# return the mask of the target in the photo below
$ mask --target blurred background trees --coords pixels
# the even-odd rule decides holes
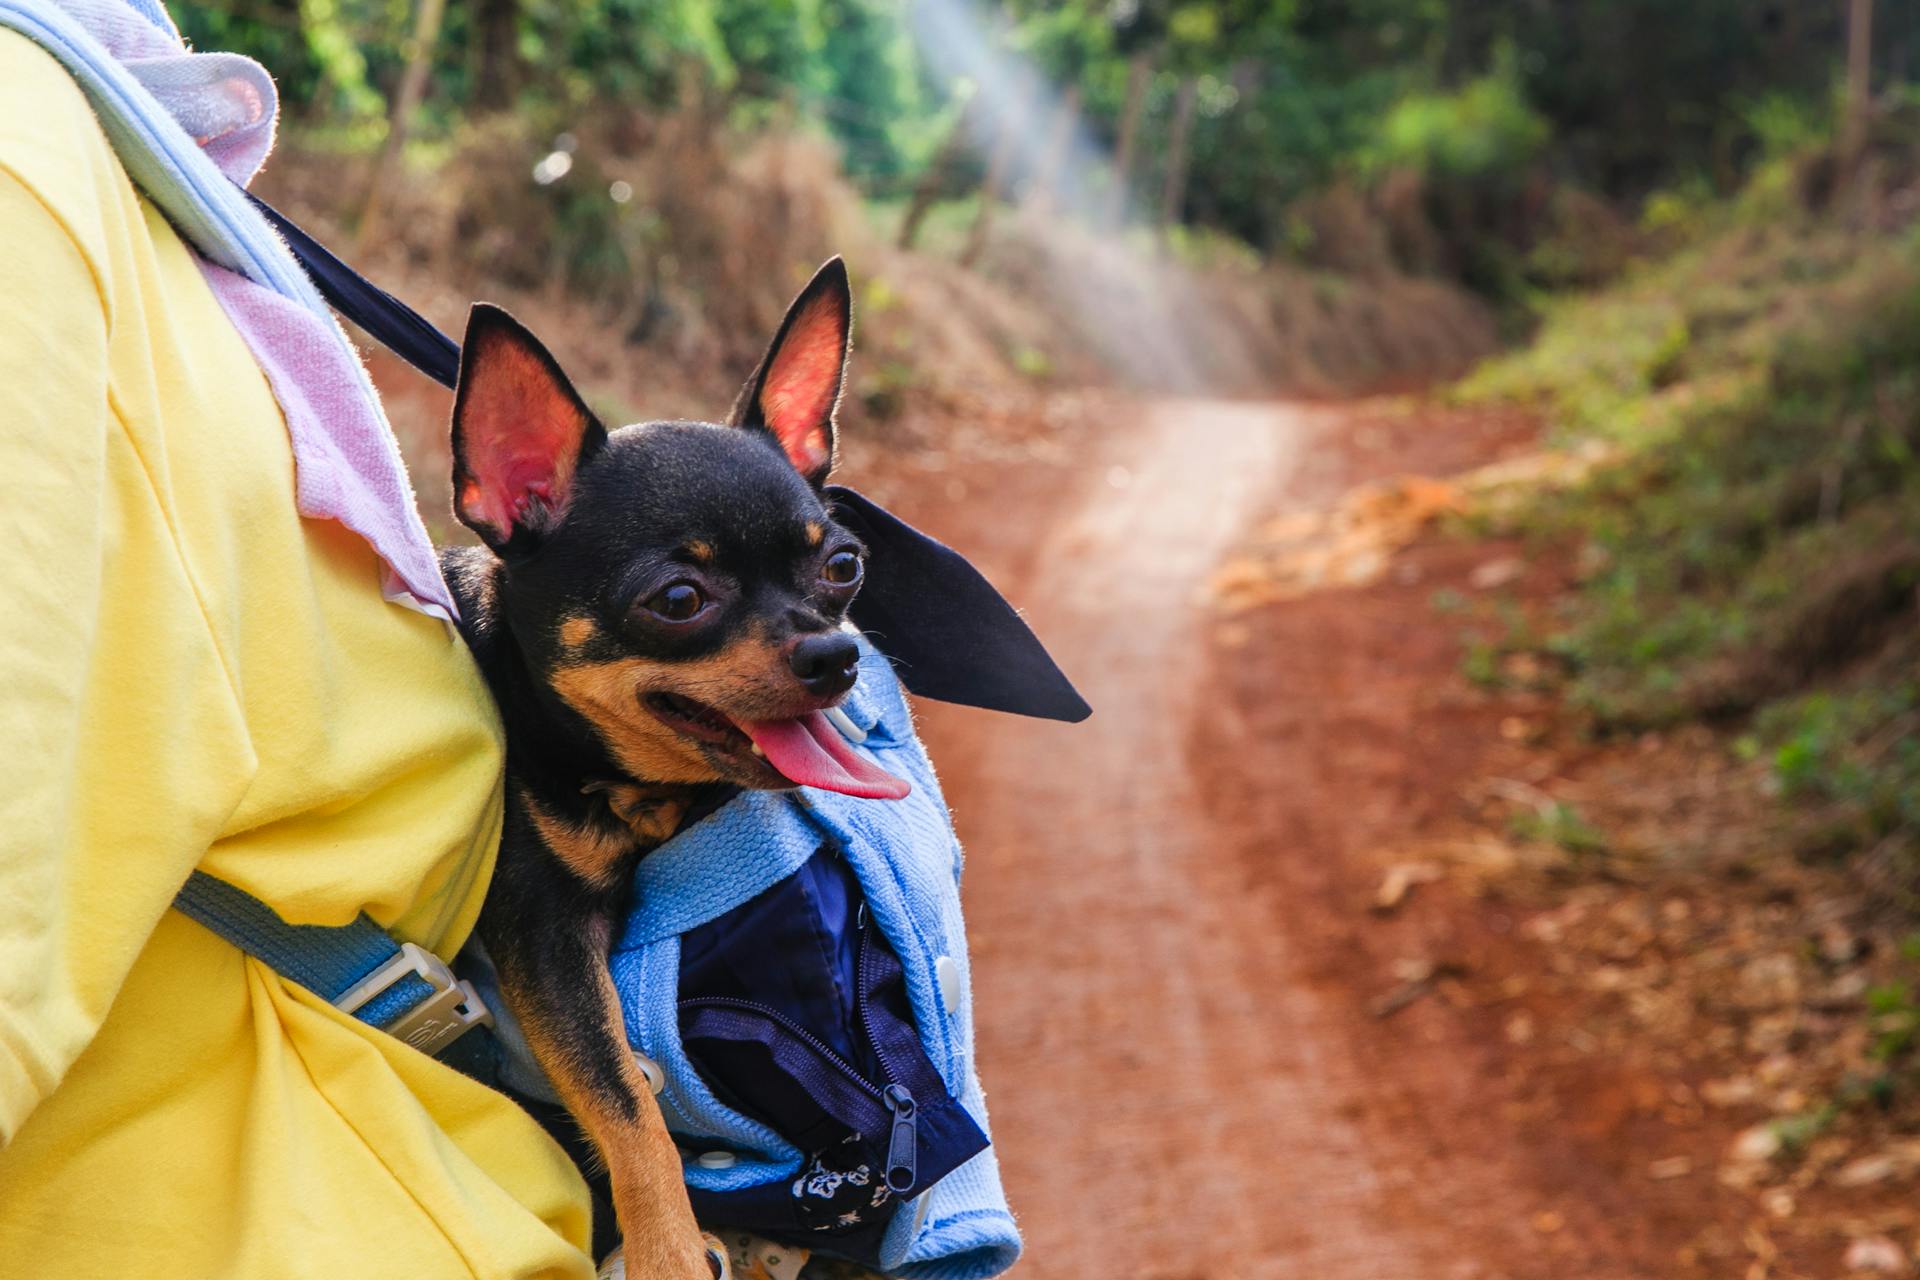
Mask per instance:
[[[1331,190],[1374,207],[1396,266],[1450,273],[1493,293],[1513,285],[1513,266],[1487,263],[1484,233],[1521,250],[1549,234],[1550,191],[1576,189],[1626,211],[1665,189],[1731,193],[1759,161],[1832,120],[1850,55],[1857,105],[1871,84],[1907,86],[1920,72],[1920,8],[1882,4],[1875,26],[1849,51],[1849,4],[1832,0],[1546,0],[1524,5],[1451,0],[1014,0],[978,5],[959,0],[469,0],[449,5],[425,52],[416,137],[429,146],[465,122],[501,111],[559,132],[610,106],[668,108],[695,99],[739,127],[794,122],[831,138],[845,172],[872,201],[963,199],[982,188],[1006,198],[1222,232],[1265,253],[1322,254],[1345,266],[1352,246],[1319,244],[1331,219],[1311,202]],[[181,7],[180,20],[195,45],[249,51],[277,74],[295,127],[361,146],[376,146],[394,116],[420,17],[406,0],[232,0]],[[1014,70],[1007,83],[982,83],[953,52],[955,30]],[[1099,160],[1070,176],[1084,190],[1062,195],[1064,153],[1080,137]],[[963,109],[976,94],[1003,98],[998,110]]]

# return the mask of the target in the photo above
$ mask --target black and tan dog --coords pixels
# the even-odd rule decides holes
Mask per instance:
[[[703,1280],[723,1268],[693,1222],[677,1152],[628,1043],[606,958],[637,860],[731,788],[814,786],[867,797],[900,797],[907,786],[849,748],[824,714],[854,685],[858,650],[842,623],[863,578],[865,547],[834,519],[822,490],[835,455],[835,421],[851,334],[847,273],[836,258],[798,296],[725,425],[658,421],[606,431],[542,345],[501,309],[475,306],[464,345],[453,423],[455,512],[487,546],[445,551],[442,564],[462,606],[463,628],[502,711],[507,730],[507,809],[496,874],[478,926],[504,995],[548,1078],[593,1142],[610,1175],[629,1276],[639,1280]]]

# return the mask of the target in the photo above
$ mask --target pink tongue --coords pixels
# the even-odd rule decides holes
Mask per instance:
[[[902,799],[911,792],[910,782],[892,775],[853,749],[823,713],[815,712],[795,719],[738,722],[772,765],[794,783],[861,798]]]

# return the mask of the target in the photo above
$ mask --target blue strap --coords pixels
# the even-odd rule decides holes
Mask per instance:
[[[344,926],[291,925],[264,903],[231,885],[196,869],[177,895],[174,905],[185,914],[329,1002],[334,1002],[373,972],[400,954],[400,946],[365,914]],[[354,1012],[356,1018],[382,1030],[435,993],[430,983],[410,973]]]

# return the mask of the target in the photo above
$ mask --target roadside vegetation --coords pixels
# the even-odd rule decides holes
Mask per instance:
[[[1533,345],[1481,367],[1455,391],[1464,402],[1517,401],[1543,410],[1554,443],[1605,442],[1621,459],[1569,492],[1547,495],[1491,523],[1575,547],[1582,584],[1542,636],[1536,623],[1510,629],[1500,649],[1530,652],[1563,677],[1568,697],[1595,735],[1620,735],[1698,722],[1727,730],[1730,751],[1767,761],[1796,853],[1856,862],[1880,899],[1912,915],[1920,905],[1920,404],[1920,239],[1913,200],[1920,174],[1920,108],[1906,108],[1878,122],[1872,151],[1843,179],[1831,144],[1807,146],[1765,164],[1737,198],[1672,213],[1677,199],[1651,205],[1686,229],[1677,246],[1601,291],[1552,301]]]
[[[1507,745],[1478,816],[1504,871],[1464,871],[1478,893],[1528,904],[1523,932],[1550,960],[1556,976],[1530,988],[1541,1012],[1509,1016],[1508,1041],[1531,1046],[1536,1016],[1576,1048],[1530,1050],[1533,1071],[1594,1070],[1585,1044],[1609,1044],[1623,1071],[1653,1070],[1672,1090],[1616,1138],[1644,1161],[1649,1196],[1696,1232],[1677,1255],[1684,1274],[1827,1274],[1908,1273],[1913,1221],[1905,1200],[1920,1166],[1920,720],[1920,102],[1894,94],[1853,146],[1818,118],[1797,118],[1737,191],[1715,198],[1699,183],[1653,192],[1643,204],[1630,263],[1599,287],[1535,297],[1539,325],[1529,342],[1483,364],[1446,393],[1450,412],[1525,410],[1541,418],[1540,458],[1557,459],[1567,482],[1511,486],[1448,517],[1468,543],[1500,548],[1478,582],[1433,591],[1434,616],[1463,628],[1462,675],[1500,714]]]

